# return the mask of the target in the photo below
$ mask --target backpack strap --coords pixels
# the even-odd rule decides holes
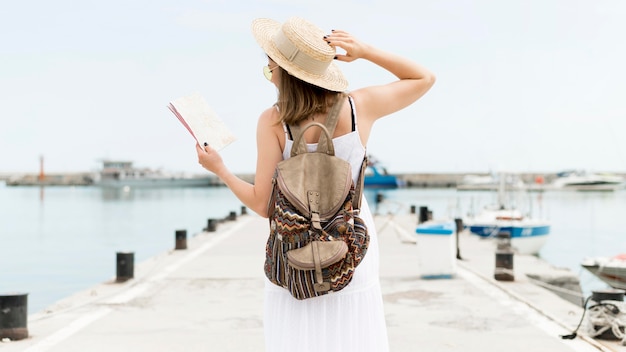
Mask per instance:
[[[325,121],[325,126],[328,132],[328,138],[332,138],[335,129],[338,122],[339,113],[345,99],[345,93],[337,94],[337,99],[330,111]],[[364,186],[364,180],[365,170],[368,163],[367,152],[361,164],[361,168],[357,182],[355,185],[355,195],[352,201],[353,203],[353,209],[360,210],[362,194]],[[288,131],[293,136],[294,144],[292,148],[292,156],[298,152],[294,149],[298,148],[295,142],[301,138],[302,129],[296,125],[285,125]],[[318,142],[318,147],[317,152],[327,152],[328,150],[327,143],[328,145],[327,133],[321,133]],[[353,125],[355,124],[354,113],[353,111]]]
[[[329,113],[324,123],[332,139],[333,135],[338,122],[339,117],[339,113],[343,104],[345,100],[345,93],[337,94],[336,101]],[[325,134],[321,134],[319,139],[318,146],[318,152],[320,144],[325,146],[327,142]]]
[[[352,201],[353,205],[353,209],[360,211],[361,205],[361,199],[364,186],[364,178],[365,172],[368,162],[367,152],[366,152],[363,160],[361,166],[361,168],[357,182],[355,185],[355,195]]]

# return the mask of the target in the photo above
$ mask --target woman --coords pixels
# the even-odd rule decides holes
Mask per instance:
[[[197,146],[199,163],[206,169],[216,174],[247,207],[267,218],[267,205],[272,187],[272,178],[276,165],[282,160],[289,157],[293,142],[288,125],[304,126],[311,121],[323,122],[330,107],[337,97],[347,89],[348,83],[334,61],[352,62],[357,59],[365,59],[395,75],[398,79],[388,84],[362,88],[349,92],[346,96],[333,137],[336,155],[352,163],[353,179],[356,183],[372,127],[378,119],[407,107],[427,92],[434,83],[434,75],[423,67],[407,59],[363,43],[345,31],[337,30],[326,33],[307,21],[293,17],[282,24],[269,19],[256,19],[252,27],[255,38],[267,55],[268,63],[264,70],[267,79],[275,85],[278,91],[277,103],[264,111],[257,121],[257,163],[254,184],[247,183],[230,172],[217,152],[209,146]],[[267,351],[372,351],[379,352],[388,350],[388,346],[378,268],[379,253],[375,225],[367,203],[363,198],[360,212],[370,233],[370,245],[366,256],[358,267],[350,284],[341,291],[305,300],[295,300],[287,290],[266,281],[264,325]],[[309,144],[317,143],[320,129],[308,129],[303,136]],[[336,54],[336,47],[343,49],[346,54]]]

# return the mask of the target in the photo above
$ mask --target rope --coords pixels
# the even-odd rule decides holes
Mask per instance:
[[[621,341],[622,345],[626,346],[626,333],[622,330],[626,328],[626,305],[623,301],[604,300],[591,306],[587,310],[587,305],[592,297],[590,296],[585,299],[583,306],[583,313],[577,326],[571,334],[567,335],[561,335],[561,338],[570,340],[576,338],[577,332],[580,328],[584,320],[585,315],[588,311],[588,320],[584,330],[586,334],[592,337],[597,337],[610,330],[617,339]]]
[[[568,335],[561,335],[561,338],[571,340],[577,337],[577,332],[579,329],[583,321],[585,314],[587,310],[586,307],[588,303],[592,296],[590,296],[585,299],[583,306],[583,313],[580,320],[578,324],[572,333]]]
[[[617,339],[621,341],[622,345],[626,345],[626,334],[623,330],[626,326],[626,304],[621,301],[605,300],[588,308],[589,312],[588,323],[586,331],[590,336],[595,337],[601,335],[610,330]]]

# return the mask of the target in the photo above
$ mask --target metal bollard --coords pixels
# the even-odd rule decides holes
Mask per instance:
[[[513,266],[514,254],[511,245],[511,238],[509,232],[501,232],[496,235],[497,246],[495,254],[495,265],[494,278],[499,281],[514,281],[514,275]]]
[[[511,251],[512,246],[511,245],[511,237],[509,232],[499,232],[496,236],[496,248],[497,250],[506,251]]]
[[[415,214],[416,212],[416,207],[415,205],[411,205],[410,208],[410,214]]]
[[[241,206],[241,215],[245,215],[247,214],[247,210],[246,206]]]
[[[176,230],[175,233],[175,249],[178,250],[187,249],[187,231],[185,230]]]
[[[623,302],[626,291],[619,289],[612,289],[596,290],[592,291],[591,301],[592,305],[588,309],[587,321],[593,334],[592,337],[605,340],[621,340],[626,330],[626,326],[621,318],[623,314],[615,302]]]
[[[20,340],[28,337],[27,320],[27,294],[17,293],[11,293],[7,294],[0,294],[0,340],[7,338],[11,340]]]
[[[379,214],[379,209],[380,203],[382,203],[384,199],[384,195],[382,193],[378,192],[376,195],[375,200],[375,214]]]
[[[215,232],[216,230],[217,224],[217,220],[215,219],[208,219],[208,222],[206,231],[209,232]]]
[[[375,200],[377,204],[382,202],[384,199],[384,194],[379,192],[376,195],[376,200]]]
[[[116,282],[124,282],[134,277],[134,252],[117,252],[116,259],[117,257],[116,278]]]
[[[462,260],[462,258],[460,252],[460,247],[459,240],[460,234],[463,230],[463,222],[461,218],[455,218],[456,232],[455,236],[457,237],[455,238],[456,244],[456,258]]]
[[[235,211],[231,211],[229,214],[229,215],[226,220],[232,221],[236,220],[237,216],[237,215]]]
[[[426,222],[428,219],[428,208],[425,206],[420,206],[419,212],[418,223],[419,224]]]

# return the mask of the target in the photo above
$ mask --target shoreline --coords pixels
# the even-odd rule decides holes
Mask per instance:
[[[478,177],[489,177],[491,173],[458,173],[402,173],[390,174],[398,179],[402,185],[400,188],[455,188],[460,191],[495,191],[499,188],[497,184],[468,184],[463,182],[464,177],[470,175]],[[35,173],[0,173],[0,182],[4,181],[7,186],[99,186],[94,182],[97,174],[90,172],[74,172],[70,173],[52,173],[42,176]],[[555,172],[534,172],[532,173],[510,173],[516,176],[522,181],[524,185],[505,185],[505,190],[518,191],[534,191],[569,190],[555,187],[551,183],[559,176]],[[209,174],[207,185],[195,186],[199,187],[221,187],[226,185],[214,175]],[[570,189],[572,190],[605,191],[613,191],[625,188],[623,186],[618,187],[583,189]],[[240,173],[236,175],[251,184],[254,180],[254,173]],[[619,173],[611,172],[610,174],[626,178],[626,173]],[[207,174],[195,174],[188,177],[207,177]],[[540,184],[536,180],[541,180]]]

